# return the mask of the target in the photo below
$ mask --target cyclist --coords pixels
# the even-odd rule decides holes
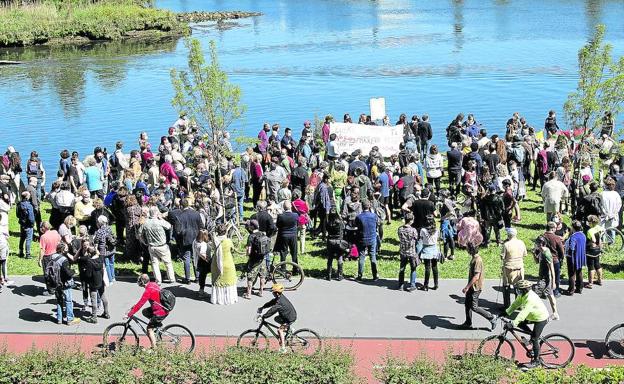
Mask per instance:
[[[295,309],[291,302],[283,295],[284,288],[282,284],[274,284],[272,287],[272,291],[274,298],[258,309],[259,316],[265,308],[270,308],[261,318],[266,319],[277,313],[277,315],[274,320],[281,325],[278,329],[278,333],[280,340],[280,352],[286,352],[285,343],[285,334],[289,329],[291,324],[295,322],[297,318],[297,314]]]
[[[152,348],[154,348],[156,344],[156,340],[154,332],[154,328],[162,326],[162,322],[169,314],[160,303],[160,294],[161,288],[157,283],[151,282],[149,277],[147,274],[143,274],[138,277],[137,283],[140,287],[144,287],[145,289],[140,299],[129,311],[126,316],[127,319],[132,316],[142,308],[144,304],[148,301],[150,302],[150,307],[144,309],[141,314],[150,320],[147,327],[147,334]]]
[[[540,351],[539,339],[548,321],[549,315],[547,308],[537,294],[531,288],[533,284],[526,280],[520,280],[514,285],[519,295],[506,311],[506,313],[509,317],[517,308],[519,311],[513,320],[505,324],[505,329],[511,329],[516,327],[531,334],[531,339],[533,350],[531,362],[526,364],[524,368],[534,368],[540,365],[539,355]],[[530,328],[528,324],[533,324],[533,329]]]

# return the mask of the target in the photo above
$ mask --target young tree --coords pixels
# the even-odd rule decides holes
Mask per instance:
[[[578,54],[579,70],[579,79],[576,91],[569,94],[568,98],[564,105],[565,118],[572,129],[582,127],[584,131],[584,136],[601,127],[603,112],[610,111],[615,119],[624,106],[624,57],[620,57],[619,61],[614,61],[611,54],[612,45],[604,43],[605,25],[598,25],[592,37],[585,46],[580,49]]]
[[[215,41],[210,41],[209,54],[210,63],[206,63],[199,39],[185,39],[185,45],[189,49],[188,58],[188,71],[179,71],[174,68],[170,73],[175,95],[172,100],[172,105],[180,112],[185,111],[191,119],[195,121],[217,163],[216,180],[221,180],[220,166],[223,156],[227,154],[228,149],[220,143],[233,122],[240,118],[245,110],[245,106],[240,103],[241,95],[240,87],[229,82],[227,74],[222,70],[219,64]],[[217,184],[221,187],[221,183]]]

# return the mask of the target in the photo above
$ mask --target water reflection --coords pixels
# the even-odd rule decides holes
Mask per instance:
[[[455,44],[454,47],[455,47],[454,52],[457,53],[461,52],[464,42],[464,36],[463,32],[464,26],[464,0],[452,0],[453,6],[453,18],[454,22],[453,27],[453,32]]]
[[[24,65],[0,67],[0,84],[11,84],[24,78],[33,92],[49,87],[54,90],[62,107],[66,117],[75,117],[81,113],[81,103],[87,91],[89,78],[92,76],[96,84],[106,91],[112,91],[126,80],[128,64],[139,57],[160,52],[171,52],[175,50],[179,38],[168,38],[156,40],[127,42],[108,42],[96,43],[80,46],[50,46],[26,48],[5,48],[0,50],[0,60],[17,60],[24,61]]]

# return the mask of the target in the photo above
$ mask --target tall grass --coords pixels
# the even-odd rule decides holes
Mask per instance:
[[[152,8],[147,8],[129,0],[117,0],[94,3],[85,2],[51,3],[42,3],[19,6],[0,7],[0,46],[21,46],[44,43],[52,39],[79,37],[84,37],[94,40],[116,40],[133,31],[155,30],[167,32],[184,30],[184,24],[180,23],[173,12]]]

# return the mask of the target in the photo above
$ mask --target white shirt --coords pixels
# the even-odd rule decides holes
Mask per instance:
[[[622,200],[618,192],[614,191],[609,191],[607,190],[602,192],[602,196],[603,208],[605,215],[607,219],[615,219],[617,224],[618,217],[620,209],[622,205]]]

